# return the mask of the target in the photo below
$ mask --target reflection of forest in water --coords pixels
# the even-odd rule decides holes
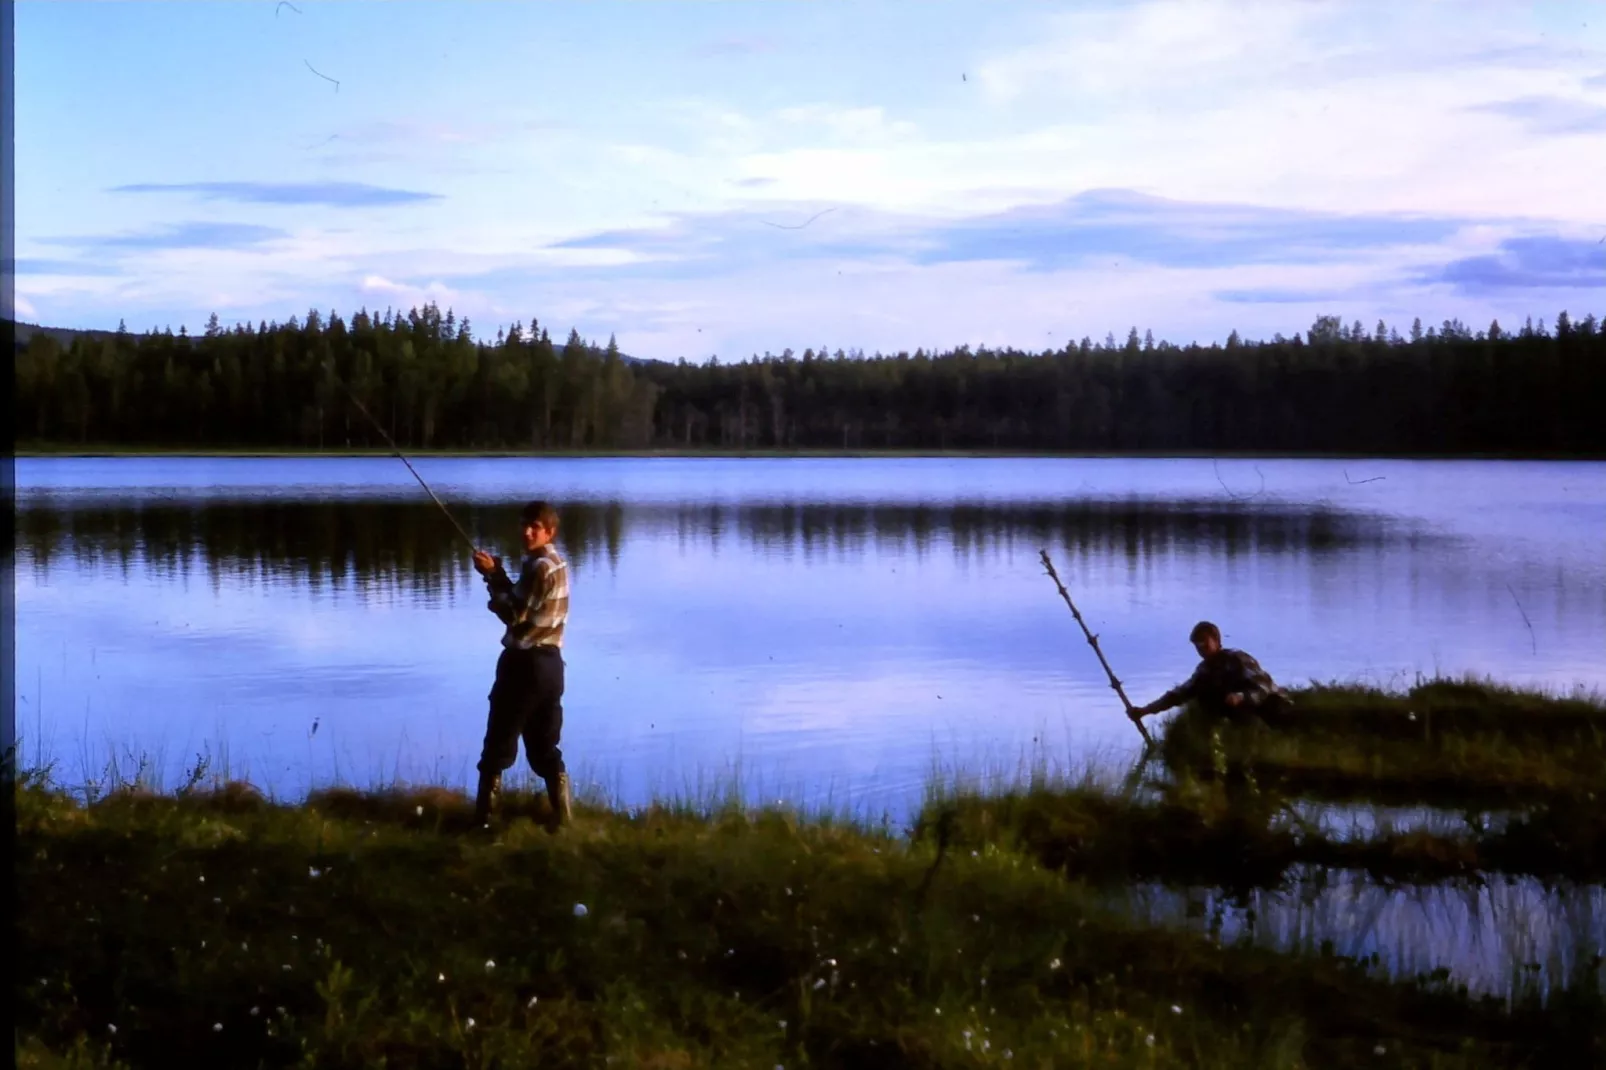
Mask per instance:
[[[1075,558],[1139,560],[1176,551],[1222,558],[1311,555],[1415,545],[1431,536],[1401,528],[1386,518],[1329,509],[1205,501],[1080,500],[1067,502],[989,505],[757,504],[626,505],[618,501],[563,504],[560,544],[580,570],[604,562],[616,565],[625,539],[675,539],[682,549],[719,551],[732,540],[760,554],[926,554],[946,545],[958,556],[1049,547]],[[70,502],[36,498],[17,505],[18,548],[42,571],[65,557],[80,565],[142,566],[160,575],[219,574],[287,579],[317,586],[355,581],[360,589],[404,585],[424,594],[453,589],[470,575],[466,552],[453,528],[432,504],[394,501],[175,500]],[[452,509],[468,531],[513,558],[518,506],[463,504]]]

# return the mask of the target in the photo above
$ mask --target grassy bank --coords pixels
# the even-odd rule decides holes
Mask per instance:
[[[88,807],[30,777],[17,788],[17,1055],[24,1065],[163,1065],[199,1060],[209,1065],[603,1066],[1431,1066],[1556,1065],[1594,1043],[1601,995],[1587,988],[1508,1001],[1475,998],[1441,981],[1395,981],[1334,955],[1278,954],[1132,923],[1098,906],[1085,888],[1008,851],[958,851],[774,810],[655,808],[628,814],[581,806],[574,827],[550,835],[540,799],[514,800],[509,820],[488,833],[468,830],[468,800],[447,791],[325,792],[298,806],[274,806],[239,784],[166,796],[124,791]]]
[[[1348,685],[1293,690],[1294,713],[1274,728],[1250,719],[1241,725],[1213,721],[1191,706],[1166,723],[1155,752],[1118,790],[1089,778],[1077,783],[1043,778],[1010,792],[955,791],[927,802],[914,826],[917,840],[946,835],[959,847],[993,846],[1022,853],[1051,869],[1096,882],[1143,880],[1234,888],[1276,887],[1297,867],[1361,870],[1384,882],[1433,882],[1504,874],[1592,882],[1606,880],[1606,703],[1599,695],[1560,696],[1468,680],[1434,680],[1399,694]],[[1456,828],[1394,828],[1387,819],[1350,836],[1323,829],[1295,804],[1344,803],[1355,818],[1378,806],[1432,808],[1464,815]]]
[[[1251,777],[1259,788],[1281,795],[1333,801],[1469,809],[1578,804],[1586,810],[1606,795],[1606,700],[1599,695],[1552,696],[1474,680],[1435,680],[1398,694],[1356,686],[1321,686],[1292,692],[1296,708],[1274,731],[1254,723],[1216,726],[1187,710],[1168,725],[1160,750],[1167,767],[1190,776],[1242,782]]]
[[[1211,761],[1201,764],[1182,738],[1203,729],[1186,715],[1169,725],[1160,756],[1124,786],[1044,778],[985,795],[951,784],[935,786],[909,837],[889,827],[718,798],[629,809],[580,798],[573,827],[553,832],[545,797],[514,791],[491,829],[472,828],[469,798],[447,788],[323,789],[291,804],[269,801],[245,784],[194,775],[170,793],[130,783],[85,799],[35,772],[16,785],[17,1057],[21,1065],[633,1067],[1392,1067],[1579,1066],[1606,1059],[1606,963],[1587,946],[1541,979],[1536,950],[1519,952],[1503,995],[1482,996],[1442,969],[1413,976],[1323,939],[1295,940],[1280,950],[1144,917],[1109,894],[1150,884],[1236,890],[1280,884],[1294,868],[1371,872],[1385,881],[1437,881],[1513,873],[1600,883],[1603,826],[1585,791],[1506,811],[1496,827],[1337,836],[1300,824],[1288,796],[1262,786],[1261,757],[1281,747],[1349,744],[1374,748],[1371,775],[1400,782],[1456,753],[1502,748],[1572,769],[1575,749],[1597,746],[1602,703],[1440,681],[1401,695],[1332,688],[1300,693],[1302,720],[1279,733],[1204,734]],[[1510,923],[1561,926],[1560,918],[1520,918]],[[1347,922],[1346,948],[1368,936]]]
[[[1379,882],[1401,883],[1476,880],[1495,874],[1590,882],[1606,881],[1606,816],[1597,810],[1557,807],[1516,814],[1493,829],[1454,831],[1385,829],[1350,838],[1315,831],[1274,796],[1234,800],[1230,794],[1191,784],[1151,802],[1121,799],[1097,788],[1042,787],[1002,796],[963,796],[928,808],[916,822],[917,838],[934,843],[944,825],[955,847],[966,849],[992,847],[1025,854],[1044,866],[1097,884],[1149,880],[1177,886],[1210,886],[1236,890],[1283,887],[1292,872],[1313,866],[1363,871]]]

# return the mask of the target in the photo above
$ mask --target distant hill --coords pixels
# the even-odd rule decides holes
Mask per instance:
[[[114,338],[116,331],[77,329],[43,326],[16,321],[15,326],[16,332],[15,345],[18,350],[25,349],[34,335],[41,334],[49,336],[64,348],[70,347],[74,339],[81,337],[93,341]],[[621,353],[620,357],[623,362],[634,365],[645,365],[663,363],[652,359],[636,357]],[[136,336],[144,332],[129,330]],[[561,351],[562,343],[558,342],[556,346]],[[192,334],[191,338],[198,337]]]
[[[45,334],[64,347],[69,347],[75,338],[84,337],[93,341],[115,337],[116,331],[84,330],[39,326],[18,321],[15,325],[16,334],[15,341],[18,348],[25,348],[35,334]]]

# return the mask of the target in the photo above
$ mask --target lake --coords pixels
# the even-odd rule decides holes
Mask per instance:
[[[744,794],[908,820],[934,768],[1010,779],[1025,761],[1077,766],[1135,756],[1139,739],[1037,556],[1046,547],[1133,701],[1147,702],[1192,671],[1191,625],[1209,618],[1284,684],[1337,680],[1404,686],[1420,675],[1476,673],[1560,690],[1606,686],[1606,463],[1349,460],[1003,459],[426,458],[413,462],[477,540],[514,559],[518,506],[536,496],[559,503],[572,574],[564,751],[579,788],[601,786],[620,805],[705,791],[740,774]],[[455,531],[395,458],[26,458],[17,460],[16,697],[23,764],[52,757],[63,780],[86,780],[144,757],[170,786],[200,754],[284,798],[322,784],[431,779],[471,788],[501,630]]]

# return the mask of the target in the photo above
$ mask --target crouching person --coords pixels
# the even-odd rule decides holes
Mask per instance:
[[[1275,727],[1292,712],[1292,701],[1253,657],[1243,651],[1222,648],[1219,627],[1207,621],[1200,621],[1188,637],[1202,660],[1190,678],[1151,703],[1136,710],[1140,717],[1161,712],[1194,700],[1210,717],[1242,721],[1255,716]]]

